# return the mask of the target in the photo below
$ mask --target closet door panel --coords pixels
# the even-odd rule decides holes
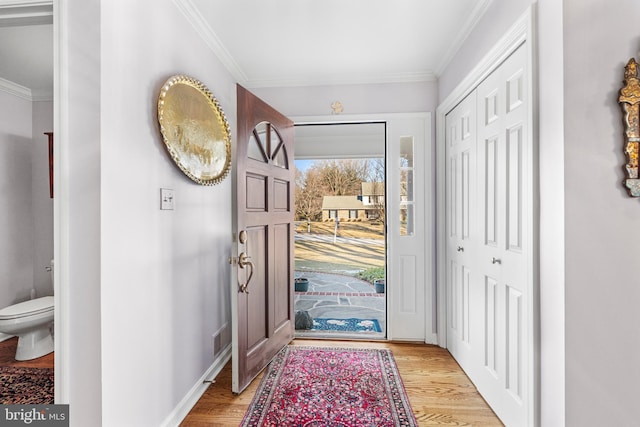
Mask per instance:
[[[482,290],[478,280],[474,254],[478,239],[476,196],[477,191],[476,174],[476,128],[477,110],[475,93],[472,93],[446,116],[446,132],[448,173],[447,194],[448,219],[447,263],[450,269],[447,279],[447,296],[449,316],[448,332],[448,348],[463,368],[473,369],[473,359],[478,357],[477,352],[481,351],[482,345],[477,341],[480,337],[475,320],[479,313],[475,313],[475,302]]]
[[[483,396],[506,425],[526,425],[530,408],[526,406],[532,362],[527,355],[531,353],[532,342],[527,332],[530,327],[532,290],[527,278],[530,273],[531,247],[531,215],[526,214],[532,210],[530,141],[525,138],[528,133],[526,92],[525,49],[520,47],[477,87],[478,113],[483,119],[478,126],[478,173],[479,179],[478,204],[479,222],[484,239],[479,246],[476,266],[485,278],[485,295],[483,320],[485,334],[484,347],[484,369],[470,375]]]

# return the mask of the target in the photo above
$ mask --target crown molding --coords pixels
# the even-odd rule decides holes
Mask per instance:
[[[214,53],[237,82],[248,88],[277,87],[319,86],[332,85],[402,83],[408,83],[436,81],[461,47],[491,5],[494,0],[482,0],[477,3],[464,23],[460,26],[460,30],[435,70],[424,72],[415,72],[392,74],[346,75],[339,76],[333,75],[325,78],[297,77],[286,79],[277,78],[271,79],[251,79],[235,60],[191,0],[173,0],[173,2],[183,15]]]
[[[32,92],[30,89],[0,77],[0,91],[7,93],[12,95],[26,100],[33,101]]]
[[[437,80],[437,76],[432,72],[415,72],[392,74],[348,75],[334,75],[322,79],[303,77],[284,79],[250,79],[231,55],[213,30],[190,0],[173,0],[174,4],[180,10],[187,20],[210,48],[237,82],[248,88],[273,87],[286,87],[364,84],[405,83],[432,81]],[[486,3],[493,0],[485,0]]]
[[[442,58],[435,69],[435,75],[440,76],[444,71],[471,33],[493,2],[493,0],[484,0],[477,3],[472,12],[461,27],[461,29],[456,37],[452,41],[449,48]]]
[[[40,91],[32,91],[32,95],[31,100],[34,102],[42,102],[53,101],[54,97],[53,92],[52,90],[44,90]]]
[[[246,88],[286,87],[324,86],[345,85],[387,84],[400,83],[411,83],[432,81],[436,81],[437,77],[433,73],[429,72],[424,73],[420,72],[413,72],[409,73],[385,74],[374,74],[365,75],[357,74],[333,75],[327,78],[305,78],[305,77],[289,79],[249,79],[246,83]]]
[[[192,26],[214,53],[234,78],[241,84],[246,84],[248,79],[246,75],[231,55],[215,33],[190,0],[173,0],[174,3]]]
[[[15,26],[38,25],[53,24],[53,1],[48,1],[36,0],[4,1],[0,0],[0,27]]]

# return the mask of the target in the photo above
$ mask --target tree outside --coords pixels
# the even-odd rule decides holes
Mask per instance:
[[[385,268],[384,219],[385,214],[384,191],[384,159],[351,159],[349,160],[316,160],[305,170],[296,170],[295,207],[295,216],[297,223],[295,243],[296,270],[335,272],[353,275],[366,270]],[[350,209],[325,209],[323,219],[323,201],[326,196],[351,196],[358,199],[366,208],[366,216],[361,212],[356,214]],[[362,195],[364,187],[367,194]]]

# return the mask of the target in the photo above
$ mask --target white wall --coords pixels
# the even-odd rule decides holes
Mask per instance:
[[[28,299],[33,283],[33,259],[32,170],[31,150],[32,146],[32,107],[31,102],[0,90],[0,164],[0,237],[0,308]]]
[[[53,201],[50,197],[49,186],[49,165],[48,136],[42,133],[53,131],[53,101],[37,101],[32,103],[33,117],[32,124],[33,128],[32,153],[32,199],[33,221],[33,250],[34,286],[37,292],[37,296],[53,295],[53,290],[50,273],[45,269],[50,265],[50,261],[53,257]]]
[[[230,320],[230,268],[227,260],[231,252],[231,177],[216,186],[201,186],[188,179],[175,165],[166,151],[157,124],[157,98],[163,84],[171,75],[185,73],[202,81],[214,93],[231,121],[231,128],[235,134],[235,82],[170,0],[102,1],[101,14],[100,97],[100,235],[102,335],[103,426],[159,426],[214,361],[212,335]],[[160,188],[174,189],[175,211],[160,211]]]
[[[494,0],[491,6],[440,77],[439,82],[439,97],[443,101],[462,80],[499,40],[502,36],[527,9],[532,4],[537,6],[538,58],[538,97],[540,113],[538,130],[539,138],[540,175],[539,186],[540,193],[539,294],[541,311],[540,330],[540,423],[545,426],[562,426],[565,421],[565,412],[564,299],[564,229],[565,217],[563,209],[564,195],[562,184],[564,180],[563,150],[562,43],[562,3],[555,0]]]
[[[101,287],[100,266],[100,199],[101,195],[100,122],[101,103],[100,94],[100,0],[57,0],[54,6],[58,15],[54,33],[57,66],[55,94],[56,106],[54,110],[54,128],[56,145],[54,217],[59,227],[54,231],[56,270],[56,361],[56,403],[70,403],[71,411],[70,426],[101,426],[102,409],[101,320],[100,291]],[[120,375],[113,367],[104,374],[112,376]]]
[[[60,236],[55,255],[62,260],[59,297],[68,316],[66,325],[67,347],[62,349],[62,381],[67,382],[67,395],[58,397],[72,406],[71,426],[156,426],[162,424],[213,362],[212,334],[230,321],[230,271],[227,263],[231,242],[231,178],[214,187],[204,187],[191,182],[173,164],[164,147],[157,125],[156,113],[159,90],[169,76],[183,72],[201,80],[216,94],[235,131],[235,82],[184,19],[171,0],[118,1],[86,0],[61,0],[56,4],[60,13],[60,84],[56,93],[62,108],[56,112],[56,141],[60,141],[55,213],[60,216]],[[173,188],[177,205],[174,211],[159,211],[159,188]]]
[[[381,84],[349,85],[298,87],[272,88],[255,88],[250,90],[262,99],[287,116],[316,116],[332,114],[331,104],[338,100],[344,108],[343,115],[355,115],[385,113],[427,112],[435,111],[437,104],[437,81],[428,82]]]
[[[639,59],[640,43],[640,3],[636,0],[619,0],[614,5],[600,0],[564,0],[564,68],[566,260],[566,425],[574,426],[633,425],[640,417],[638,398],[640,347],[639,331],[640,325],[640,275],[638,270],[640,249],[640,200],[628,196],[622,184],[624,177],[623,133],[622,118],[617,102],[618,92],[622,85],[625,62],[632,57]]]
[[[538,0],[538,24],[539,142],[540,233],[540,303],[541,309],[540,330],[541,340],[540,369],[541,419],[541,426],[563,426],[565,418],[565,341],[564,320],[565,313],[564,264],[565,259],[564,232],[565,215],[564,210],[564,129],[563,113],[564,109],[563,82],[562,16],[562,2],[555,0]]]
[[[468,75],[476,64],[485,56],[487,52],[507,31],[518,18],[522,15],[533,0],[493,0],[491,4],[481,19],[439,77],[438,84],[439,100],[443,101],[452,92],[462,79]]]

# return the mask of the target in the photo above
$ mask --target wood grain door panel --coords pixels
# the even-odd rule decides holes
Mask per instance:
[[[293,123],[288,119],[242,87],[238,85],[238,125],[236,173],[237,226],[236,237],[244,229],[247,237],[244,243],[238,240],[238,254],[244,253],[251,264],[238,269],[238,282],[243,285],[251,278],[245,291],[234,283],[232,317],[237,326],[233,328],[232,355],[233,359],[232,388],[235,393],[240,393],[269,362],[278,351],[293,339],[294,329],[293,300],[293,192],[294,168],[290,161],[293,157]]]

